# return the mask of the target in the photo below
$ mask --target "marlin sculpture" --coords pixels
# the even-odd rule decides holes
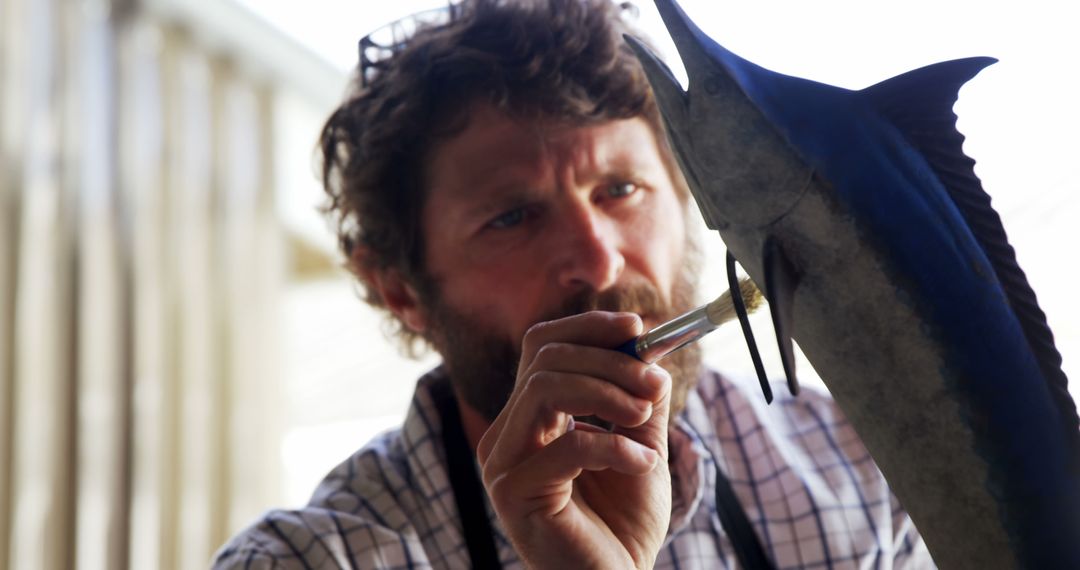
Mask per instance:
[[[852,423],[922,534],[937,564],[945,568],[1080,568],[1080,426],[1051,332],[967,155],[952,109],[962,85],[995,60],[983,57],[950,61],[920,68],[857,92],[771,72],[733,54],[705,35],[672,0],[655,0],[690,77],[687,92],[642,43],[628,37],[652,85],[679,162],[707,225],[717,232],[754,281],[764,283],[790,387],[796,390],[791,338],[795,338]]]

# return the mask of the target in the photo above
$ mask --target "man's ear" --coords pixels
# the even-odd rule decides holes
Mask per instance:
[[[363,280],[373,287],[387,308],[410,329],[418,333],[423,333],[427,327],[426,313],[416,290],[401,275],[399,271],[391,268],[376,269],[366,265],[363,261],[363,254],[358,247],[352,256],[353,267],[357,269]]]
[[[369,281],[376,289],[388,309],[395,315],[410,329],[418,333],[423,333],[427,326],[426,312],[415,289],[403,279],[398,271],[390,269],[370,271]]]

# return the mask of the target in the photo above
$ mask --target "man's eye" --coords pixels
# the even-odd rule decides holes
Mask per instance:
[[[524,208],[515,208],[500,215],[489,222],[488,227],[496,229],[504,229],[516,226],[524,220],[526,212]]]
[[[617,183],[609,185],[607,190],[608,196],[614,198],[620,198],[628,196],[637,191],[640,188],[635,184],[627,182]]]

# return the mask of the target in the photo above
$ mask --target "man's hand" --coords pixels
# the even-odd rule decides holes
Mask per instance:
[[[532,568],[652,567],[665,536],[670,519],[671,493],[667,437],[671,382],[668,372],[608,348],[642,333],[642,323],[638,315],[596,311],[536,325],[525,334],[515,388],[507,404],[480,441],[477,452],[485,484],[493,505],[521,558]],[[613,424],[611,433],[574,420],[574,416],[595,415]]]

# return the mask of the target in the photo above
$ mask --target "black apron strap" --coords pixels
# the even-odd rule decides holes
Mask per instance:
[[[458,407],[448,379],[432,383],[431,393],[441,416],[442,437],[446,454],[448,475],[463,528],[465,541],[473,569],[484,570],[501,568],[497,553],[493,532],[487,515],[482,486],[476,471],[473,452],[468,443],[464,433]]]
[[[722,472],[717,464],[716,471],[715,498],[719,517],[724,530],[731,540],[737,558],[741,567],[748,570],[771,570],[775,567],[766,556],[763,546],[757,536],[744,510],[739,503],[728,479]]]

